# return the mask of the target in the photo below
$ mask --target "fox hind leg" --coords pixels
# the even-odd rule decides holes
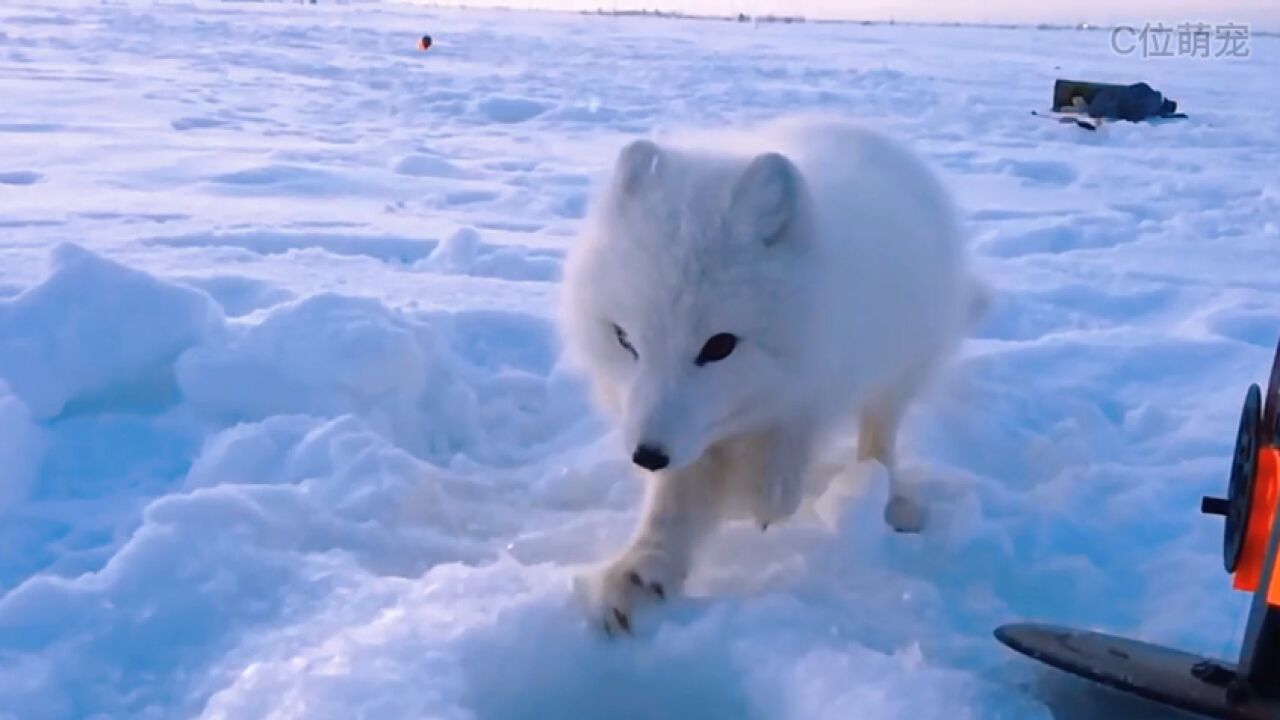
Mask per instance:
[[[858,450],[858,461],[876,461],[885,467],[889,480],[889,498],[884,511],[885,522],[896,531],[916,533],[923,529],[926,519],[926,509],[915,487],[903,477],[898,466],[897,449],[897,432],[907,401],[895,396],[892,401],[876,403],[865,410],[860,419]]]

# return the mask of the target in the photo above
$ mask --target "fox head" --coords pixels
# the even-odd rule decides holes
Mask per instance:
[[[806,195],[800,174],[788,158],[773,152],[746,158],[701,156],[639,140],[623,148],[583,235],[566,262],[561,311],[567,350],[588,371],[599,403],[617,419],[632,460],[646,470],[680,469],[694,462],[718,442],[775,423],[796,400],[803,373],[811,279],[803,267],[811,249],[808,239]]]

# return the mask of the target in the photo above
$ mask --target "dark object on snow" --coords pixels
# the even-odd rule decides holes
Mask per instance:
[[[1054,84],[1053,111],[1082,111],[1095,118],[1137,122],[1152,119],[1186,118],[1185,114],[1177,113],[1177,102],[1167,98],[1144,82],[1127,85],[1107,84],[1065,80],[1059,79]]]
[[[429,35],[425,35],[420,38],[417,46],[419,50],[425,51],[429,49],[432,45],[432,39]]]
[[[1280,346],[1276,350],[1266,393],[1255,384],[1247,392],[1238,429],[1227,498],[1203,498],[1202,513],[1225,516],[1224,564],[1233,577],[1233,588],[1253,594],[1240,654],[1236,662],[1215,660],[1151,644],[1108,635],[1039,624],[1009,624],[996,629],[995,638],[1016,651],[1064,671],[1172,707],[1224,720],[1277,720],[1280,716]]]
[[[1234,689],[1238,675],[1233,666],[1160,646],[1103,634],[1037,624],[1006,625],[996,631],[996,637],[1012,649],[1063,671],[1185,711],[1228,720],[1274,720],[1280,716],[1280,700],[1263,696],[1242,696]]]

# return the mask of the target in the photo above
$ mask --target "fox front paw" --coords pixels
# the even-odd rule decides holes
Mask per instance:
[[[589,611],[608,636],[630,635],[633,630],[633,616],[638,609],[665,600],[673,593],[678,591],[683,575],[676,572],[674,564],[665,552],[654,550],[645,552],[630,552],[602,569],[597,570],[585,579],[589,594]]]

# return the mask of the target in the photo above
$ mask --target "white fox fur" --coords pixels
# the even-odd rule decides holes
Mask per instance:
[[[636,602],[679,592],[697,543],[724,518],[744,510],[764,527],[797,511],[816,446],[834,428],[860,425],[859,457],[884,463],[892,486],[885,519],[897,530],[918,531],[925,520],[924,506],[898,472],[894,440],[903,411],[964,338],[982,294],[971,274],[959,221],[944,187],[914,154],[883,135],[835,120],[791,120],[698,143],[663,145],[640,139],[623,148],[566,263],[560,323],[567,355],[590,379],[599,406],[618,422],[628,452],[645,470],[649,485],[641,520],[630,545],[590,582],[592,607],[609,630],[629,630]]]

